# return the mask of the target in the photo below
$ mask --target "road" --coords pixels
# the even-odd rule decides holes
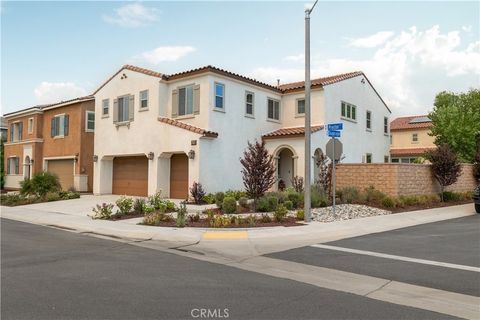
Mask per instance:
[[[240,319],[455,319],[446,315],[380,301],[356,295],[325,289],[299,282],[269,276],[155,250],[55,229],[2,219],[1,224],[1,275],[2,319],[200,319],[200,309],[210,309],[210,315],[216,312],[217,318]]]

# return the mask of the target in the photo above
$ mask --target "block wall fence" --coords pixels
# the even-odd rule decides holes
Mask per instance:
[[[429,164],[394,164],[388,163],[382,164],[377,163],[373,164],[339,164],[336,168],[336,173],[337,181],[336,190],[346,187],[356,187],[359,191],[371,186],[391,196],[432,194],[440,192],[440,186],[431,173],[431,169]],[[446,188],[446,191],[464,192],[473,190],[477,184],[473,176],[473,165],[467,164],[462,164],[462,174],[456,183]]]

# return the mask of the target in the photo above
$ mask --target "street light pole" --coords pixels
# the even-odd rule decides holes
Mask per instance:
[[[311,161],[312,163],[311,154],[311,90],[310,67],[310,15],[318,1],[316,0],[311,8],[305,10],[305,152],[304,150],[305,158],[305,175],[304,210],[304,216],[305,222],[311,222]]]

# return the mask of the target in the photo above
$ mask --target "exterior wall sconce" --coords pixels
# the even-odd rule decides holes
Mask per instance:
[[[79,154],[77,153],[76,152],[74,160],[76,164],[78,162]]]
[[[98,157],[99,156],[95,155],[93,157],[93,162],[97,162],[98,161]]]
[[[194,150],[190,150],[188,153],[188,158],[190,159],[194,159],[195,157],[195,152]]]
[[[147,157],[148,157],[149,160],[153,160],[154,158],[154,153],[153,152],[149,152]]]

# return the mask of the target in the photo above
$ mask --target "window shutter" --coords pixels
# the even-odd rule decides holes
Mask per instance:
[[[11,174],[10,173],[11,169],[10,171],[11,161],[9,157],[7,160],[7,174]]]
[[[113,123],[117,123],[118,121],[118,99],[114,99],[113,106]]]
[[[14,140],[14,126],[12,123],[10,126],[10,142],[13,142]]]
[[[19,125],[19,133],[18,137],[20,141],[23,139],[23,122],[20,122]]]
[[[18,157],[13,159],[15,159],[15,174],[19,174],[19,159]]]
[[[193,89],[194,90],[193,95],[193,113],[195,114],[199,114],[200,112],[200,85],[195,85]]]
[[[130,95],[129,98],[129,121],[133,121],[134,119],[134,95]]]
[[[178,89],[174,89],[172,92],[172,118],[178,116],[179,104],[179,100]]]
[[[56,131],[55,127],[56,123],[55,118],[54,116],[51,120],[51,137],[54,137],[55,135],[55,131]]]
[[[69,132],[69,115],[65,115],[64,118],[64,136],[68,136]]]

